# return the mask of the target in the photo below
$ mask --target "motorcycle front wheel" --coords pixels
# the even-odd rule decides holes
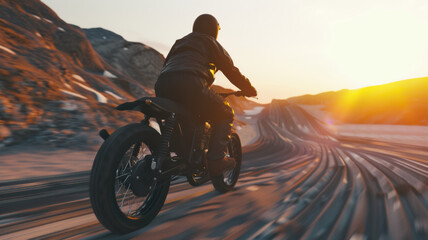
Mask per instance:
[[[233,189],[237,182],[239,177],[241,167],[242,159],[242,152],[240,139],[237,133],[233,132],[229,141],[227,149],[227,155],[236,160],[236,164],[235,168],[228,170],[224,171],[222,175],[218,177],[212,177],[212,183],[214,187],[218,192],[223,193],[233,190]]]
[[[90,184],[89,188],[90,198],[93,210],[99,221],[108,229],[116,233],[129,233],[145,226],[153,220],[162,208],[169,190],[170,181],[164,181],[160,184],[154,183],[154,174],[151,168],[151,161],[156,155],[158,146],[160,145],[161,137],[157,131],[146,125],[137,123],[135,124],[130,124],[119,129],[106,139],[99,150],[94,161],[90,177]]]

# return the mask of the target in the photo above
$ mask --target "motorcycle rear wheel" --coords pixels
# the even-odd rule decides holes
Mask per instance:
[[[90,198],[93,210],[99,221],[108,229],[116,233],[128,233],[144,227],[154,219],[161,209],[164,203],[169,190],[170,181],[165,181],[161,184],[153,185],[150,163],[151,159],[156,155],[157,149],[160,143],[161,137],[157,131],[146,125],[136,123],[125,126],[116,131],[103,143],[96,156],[93,165],[90,177],[90,184],[89,188]]]

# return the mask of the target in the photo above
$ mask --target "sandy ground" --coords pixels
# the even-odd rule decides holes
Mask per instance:
[[[87,150],[81,151],[62,149],[43,149],[32,147],[27,147],[17,146],[15,147],[3,148],[0,154],[0,161],[1,165],[0,172],[0,182],[5,181],[21,179],[55,175],[72,172],[89,171],[91,168],[97,150]]]
[[[428,126],[416,126],[398,125],[364,124],[342,124],[333,119],[327,112],[321,110],[322,105],[298,105],[303,108],[303,109],[322,122],[335,134],[339,137],[355,137],[371,139],[389,142],[411,144],[409,145],[428,146]]]

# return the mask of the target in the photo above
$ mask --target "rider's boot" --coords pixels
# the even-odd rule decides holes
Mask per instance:
[[[234,158],[228,157],[226,156],[219,160],[212,160],[208,161],[208,169],[211,177],[217,177],[222,175],[224,171],[232,169],[236,166],[236,162]]]

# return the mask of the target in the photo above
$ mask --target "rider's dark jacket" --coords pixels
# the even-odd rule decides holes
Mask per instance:
[[[243,91],[249,90],[252,86],[248,79],[240,73],[239,69],[235,67],[231,58],[227,52],[216,39],[209,35],[195,32],[193,32],[176,41],[166,58],[164,67],[161,73],[161,75],[174,72],[189,72],[197,75],[206,80],[207,86],[211,86],[214,80],[214,74],[217,70],[221,70],[231,83]]]

